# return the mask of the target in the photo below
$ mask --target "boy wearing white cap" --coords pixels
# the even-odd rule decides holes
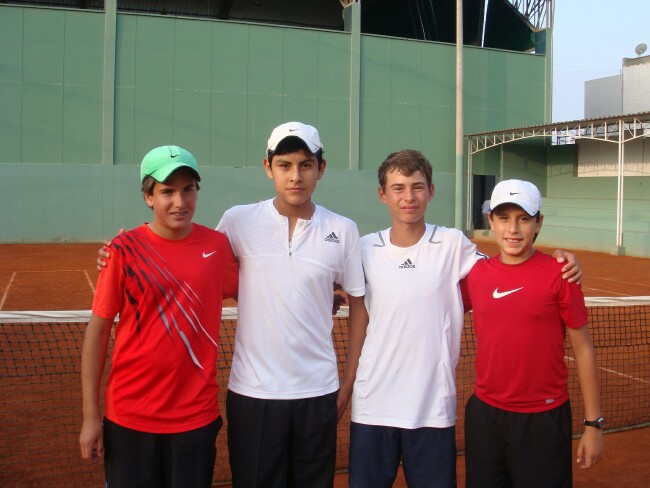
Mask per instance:
[[[505,180],[496,185],[492,194],[489,221],[501,254],[476,264],[463,284],[467,309],[473,308],[473,324],[477,339],[475,390],[466,407],[465,428],[467,487],[499,486],[572,487],[571,414],[567,384],[567,369],[564,359],[564,338],[568,334],[576,360],[585,409],[585,431],[578,446],[577,461],[581,468],[589,468],[599,460],[603,452],[602,428],[604,424],[600,410],[599,387],[594,351],[587,325],[588,318],[580,285],[561,279],[556,260],[534,249],[533,244],[542,227],[541,196],[534,184],[519,180]]]
[[[365,285],[360,255],[358,230],[354,222],[313,203],[312,196],[327,166],[318,132],[314,127],[297,122],[289,122],[275,128],[268,141],[264,168],[276,191],[275,198],[254,204],[238,206],[226,211],[217,228],[227,236],[240,263],[240,280],[238,322],[226,404],[228,423],[228,441],[233,487],[331,487],[333,483],[336,447],[338,374],[336,358],[331,336],[332,320],[333,283],[340,284],[349,297],[351,324],[359,313],[364,313],[363,298]]]
[[[222,425],[217,396],[216,365],[223,298],[236,298],[238,283],[238,267],[228,241],[223,234],[192,222],[197,202],[200,178],[196,158],[179,146],[160,146],[146,154],[141,165],[141,182],[144,201],[153,211],[152,221],[115,237],[110,247],[112,262],[99,276],[92,308],[92,315],[85,334],[81,363],[83,398],[83,423],[79,441],[82,458],[96,462],[104,455],[107,487],[144,486],[211,486],[216,455],[215,440]],[[100,416],[99,393],[114,319],[119,314],[105,395],[105,418]]]

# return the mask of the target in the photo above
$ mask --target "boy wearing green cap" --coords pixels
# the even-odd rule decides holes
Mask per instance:
[[[115,237],[110,247],[112,262],[99,276],[92,308],[92,315],[85,334],[81,365],[83,400],[83,423],[79,440],[82,458],[97,461],[104,456],[107,486],[178,486],[207,487],[211,485],[216,454],[215,439],[222,424],[217,397],[216,371],[222,298],[236,298],[238,283],[238,267],[227,239],[223,234],[192,222],[197,202],[200,178],[196,160],[188,151],[176,146],[162,146],[152,150],[144,157],[141,167],[142,192],[145,202],[153,211],[153,220]],[[102,422],[99,405],[99,394],[114,318],[120,314],[115,331],[111,368],[105,394],[105,415]]]

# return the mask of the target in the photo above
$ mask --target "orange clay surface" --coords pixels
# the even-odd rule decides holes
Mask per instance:
[[[22,310],[86,310],[90,308],[94,289],[98,274],[95,263],[100,243],[87,244],[54,244],[0,245],[0,312]],[[650,428],[645,428],[605,435],[606,454],[602,461],[592,470],[574,469],[574,485],[584,487],[610,487],[615,486],[636,487],[647,486],[647,477],[650,472]],[[584,272],[583,289],[585,296],[650,296],[650,259],[620,256],[582,251],[570,251],[576,254]],[[481,237],[475,241],[481,251],[489,255],[496,254],[496,247],[489,237]],[[458,456],[458,486],[464,486],[464,457]],[[79,413],[79,425],[81,417],[77,398],[70,398],[72,404],[59,407]],[[347,475],[343,473],[336,477],[335,487],[347,486]],[[225,454],[225,428],[220,434],[220,457]],[[394,487],[406,487],[401,470]],[[101,469],[97,468],[100,474],[94,473],[90,479],[101,479]],[[94,486],[93,482],[88,479],[84,486]],[[545,252],[552,252],[547,248],[538,248]],[[4,357],[6,349],[2,347],[0,351]],[[71,436],[76,437],[77,433],[72,431]],[[226,306],[235,304],[229,301]]]

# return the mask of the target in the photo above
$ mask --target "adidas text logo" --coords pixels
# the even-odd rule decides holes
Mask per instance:
[[[409,258],[403,264],[399,266],[399,269],[410,268],[415,268],[415,266]]]
[[[339,243],[339,239],[335,233],[333,232],[332,232],[327,236],[326,236],[324,240],[328,242]]]

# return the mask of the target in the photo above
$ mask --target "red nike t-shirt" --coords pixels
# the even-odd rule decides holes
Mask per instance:
[[[114,238],[110,249],[111,257],[105,270],[100,273],[92,309],[100,317],[112,319],[119,313],[119,322],[116,328],[109,376],[105,395],[106,417],[121,426],[149,433],[170,433],[183,432],[207,425],[219,416],[216,373],[222,298],[236,298],[238,282],[238,267],[227,239],[223,234],[195,223],[188,238],[180,240],[163,239],[149,229],[146,224]]]
[[[565,327],[578,328],[587,324],[588,316],[580,286],[562,279],[561,265],[551,256],[535,251],[532,257],[523,263],[516,265],[504,265],[498,256],[477,263],[462,285],[467,308],[473,308],[473,325],[477,340],[475,393],[478,398],[495,407],[510,411],[531,413],[549,410],[567,401],[568,397],[567,379],[568,371],[565,361]]]

